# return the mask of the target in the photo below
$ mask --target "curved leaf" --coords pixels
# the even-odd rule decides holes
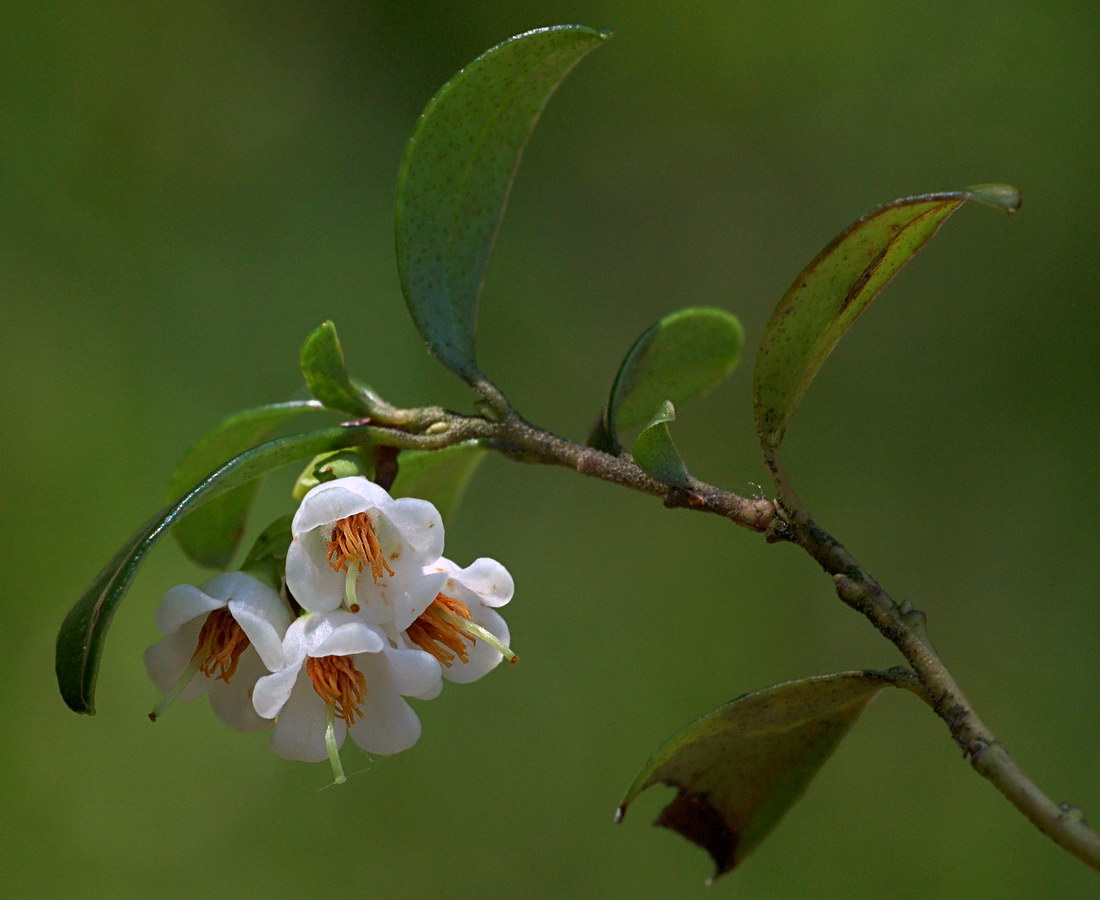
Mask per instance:
[[[327,320],[308,336],[300,352],[300,367],[311,394],[326,407],[365,418],[371,414],[371,402],[379,400],[370,389],[353,381],[348,374],[341,345],[334,324]]]
[[[671,437],[667,424],[675,420],[675,410],[671,402],[664,401],[652,418],[636,439],[632,449],[632,454],[638,466],[657,481],[685,489],[689,487],[690,475]]]
[[[668,400],[675,404],[687,402],[718,384],[731,373],[740,360],[744,336],[743,328],[737,318],[723,310],[711,307],[688,307],[665,316],[644,332],[635,342],[626,355],[614,380],[602,420],[589,443],[609,452],[620,452],[619,431],[642,424],[662,401]]]
[[[224,462],[265,440],[277,426],[305,412],[323,411],[321,404],[315,401],[292,401],[249,409],[227,417],[195,444],[171,474],[168,500],[176,500],[201,479]],[[258,484],[253,482],[220,496],[216,501],[207,504],[180,522],[174,530],[174,535],[184,553],[197,564],[223,569],[230,561],[244,532],[245,524]]]
[[[368,426],[339,426],[273,440],[240,454],[211,473],[178,500],[157,513],[129,539],[99,574],[69,612],[60,629],[56,647],[56,672],[62,697],[70,708],[77,712],[94,714],[94,691],[102,649],[112,617],[147,553],[165,532],[198,507],[278,467],[330,450],[368,443],[373,429]]]
[[[1020,206],[1019,194],[1012,186],[991,184],[954,192],[922,195],[897,200],[878,208],[846,229],[807,266],[781,299],[768,324],[758,354],[754,378],[754,405],[757,429],[767,457],[773,456],[807,387],[842,336],[897,271],[934,235],[944,221],[965,202],[973,200],[1013,212]]]
[[[447,523],[459,504],[470,480],[485,456],[487,451],[476,441],[467,441],[438,450],[425,451],[417,450],[403,450],[398,457],[398,474],[389,492],[395,497],[416,497],[428,500],[434,504],[439,511],[443,520]]]
[[[575,24],[534,30],[506,40],[467,65],[429,101],[408,144],[399,176],[396,209],[396,243],[400,279],[408,307],[423,337],[446,366],[468,381],[478,377],[475,349],[477,305],[490,254],[522,150],[546,102],[565,75],[585,55],[610,34]]]
[[[716,864],[715,878],[733,869],[760,843],[805,790],[814,775],[870,701],[886,686],[901,684],[908,674],[903,669],[884,672],[851,671],[788,682],[739,697],[690,725],[663,745],[647,762],[627,792],[616,814],[619,822],[637,795],[658,782],[678,789],[676,796],[662,811],[655,823],[675,831],[707,851]]]

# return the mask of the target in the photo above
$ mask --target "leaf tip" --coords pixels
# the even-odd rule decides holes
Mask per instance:
[[[1009,214],[1013,214],[1019,210],[1022,202],[1020,191],[1012,185],[1000,183],[989,183],[970,186],[966,190],[969,199],[1003,210]]]

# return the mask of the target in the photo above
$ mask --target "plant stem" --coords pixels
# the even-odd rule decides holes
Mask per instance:
[[[517,461],[564,466],[586,475],[659,497],[665,505],[718,514],[742,527],[764,534],[770,542],[783,541],[799,545],[832,577],[839,599],[866,617],[902,654],[921,683],[921,697],[949,727],[952,736],[976,771],[988,780],[1044,834],[1090,867],[1100,870],[1100,835],[1090,829],[1079,808],[1051,801],[1023,772],[977,714],[928,639],[923,614],[906,603],[898,605],[836,539],[817,526],[805,511],[791,512],[793,489],[789,490],[786,504],[761,497],[747,498],[693,479],[686,489],[663,484],[643,472],[628,455],[617,456],[558,437],[523,420],[496,390],[480,392],[498,418],[493,421],[434,410],[432,414],[407,417],[425,424],[427,434],[415,435],[378,428],[379,436],[390,435],[395,446],[440,447],[473,438]]]

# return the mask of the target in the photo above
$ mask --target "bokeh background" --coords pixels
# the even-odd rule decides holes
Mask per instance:
[[[159,595],[172,584],[205,578],[168,542],[154,553],[116,619],[104,659],[95,719],[70,714],[54,691],[52,640],[66,609],[128,534],[162,501],[167,474],[194,439],[230,411],[296,395],[298,344],[325,317],[337,321],[354,371],[396,402],[471,408],[466,390],[425,352],[399,297],[391,238],[394,179],[404,143],[424,102],[459,66],[504,37],[541,25],[574,21],[617,28],[617,37],[583,62],[551,102],[524,159],[482,302],[483,365],[531,420],[582,440],[625,348],[655,318],[683,304],[717,304],[741,316],[749,336],[745,367],[724,387],[680,413],[676,440],[698,476],[746,493],[765,480],[752,434],[749,386],[753,348],[775,302],[803,265],[849,221],[892,197],[1001,179],[1020,185],[1026,202],[1016,218],[967,207],[898,279],[831,358],[791,429],[784,458],[807,504],[895,594],[927,610],[936,643],[984,716],[1043,787],[1100,818],[1100,706],[1098,298],[1100,7],[1090,2],[549,2],[347,2],[12,3],[0,15],[0,284],[3,624],[0,883],[15,896],[682,897],[700,892],[710,861],[679,837],[649,825],[669,792],[654,788],[616,828],[611,813],[650,750],[692,718],[745,691],[808,674],[899,663],[891,647],[837,600],[813,565],[795,550],[572,474],[488,459],[447,535],[449,555],[463,562],[488,554],[509,565],[520,588],[508,616],[522,663],[421,706],[425,736],[409,753],[379,761],[348,750],[349,784],[325,791],[329,770],[275,758],[263,738],[225,731],[202,702],[176,707],[154,727],[144,716],[156,698],[140,663]],[[941,724],[907,694],[880,697],[774,835],[711,893],[743,897],[1096,897],[1097,876],[1042,837],[960,759]],[[266,487],[255,528],[288,509],[289,473]]]

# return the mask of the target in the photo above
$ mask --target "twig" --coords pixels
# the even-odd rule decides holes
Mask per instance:
[[[791,511],[794,489],[787,490],[786,504],[760,497],[750,499],[693,479],[686,489],[663,484],[643,472],[627,454],[617,456],[563,439],[522,420],[499,391],[479,385],[479,392],[493,419],[469,417],[437,409],[398,410],[391,421],[406,428],[380,428],[377,435],[394,446],[433,449],[473,439],[517,461],[563,466],[589,476],[658,497],[666,505],[717,514],[740,526],[762,534],[771,542],[784,541],[800,546],[832,577],[839,599],[863,615],[902,653],[922,686],[915,690],[944,722],[974,769],[989,781],[1044,834],[1089,866],[1100,871],[1100,836],[1089,827],[1079,808],[1053,802],[1027,777],[973,709],[927,637],[924,615],[907,603],[897,604],[836,539],[817,526],[805,511]],[[422,433],[409,434],[409,424]]]

